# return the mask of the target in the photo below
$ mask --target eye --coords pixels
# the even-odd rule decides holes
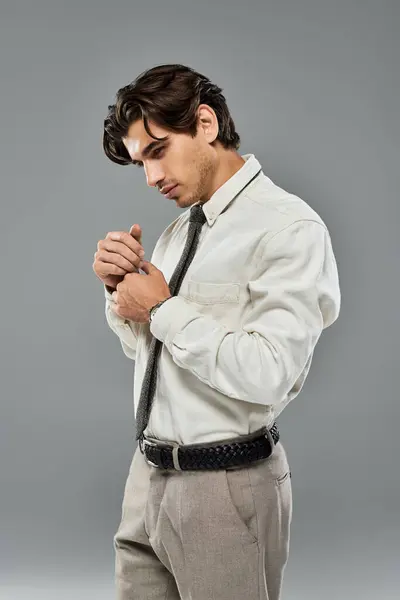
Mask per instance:
[[[165,149],[165,146],[162,146],[157,148],[152,151],[152,158],[157,158],[161,157]],[[136,161],[132,164],[137,167],[139,168],[143,168],[143,163],[138,161]]]
[[[159,157],[162,153],[164,151],[164,147],[160,147],[156,149],[153,152],[153,156],[155,157]]]

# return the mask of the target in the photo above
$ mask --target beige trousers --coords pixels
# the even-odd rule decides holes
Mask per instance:
[[[122,518],[114,539],[115,557],[115,577],[118,600],[280,600],[284,569],[288,559],[292,501],[291,479],[287,457],[283,445],[279,441],[270,457],[240,469],[207,471],[171,471],[149,466],[138,447],[134,454],[126,483],[122,507]]]

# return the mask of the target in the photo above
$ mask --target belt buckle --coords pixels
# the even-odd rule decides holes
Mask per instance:
[[[157,447],[157,444],[148,440],[144,439],[146,438],[141,438],[140,443],[140,449],[141,449],[146,461],[149,465],[154,467],[156,468],[160,468],[159,465],[156,464],[151,461],[146,455],[145,451],[143,447],[143,444],[146,444],[150,446]]]
[[[179,443],[173,441],[169,441],[166,445],[168,446],[172,446],[172,454],[174,469],[178,471],[183,471],[179,463],[178,451],[180,447],[181,447]],[[139,446],[141,451],[144,456],[147,463],[152,466],[157,468],[161,468],[148,459],[146,455],[143,447],[143,443],[150,445],[148,446],[158,447],[160,444],[155,443],[148,440],[143,437],[139,438]]]

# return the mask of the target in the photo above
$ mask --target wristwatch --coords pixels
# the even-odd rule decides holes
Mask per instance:
[[[159,307],[165,302],[173,296],[171,296],[159,302],[155,305],[149,310],[149,323],[151,323],[154,316]]]

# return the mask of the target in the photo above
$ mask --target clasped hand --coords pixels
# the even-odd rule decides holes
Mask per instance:
[[[147,261],[143,261],[142,270],[147,274],[135,273],[127,273],[124,278],[117,286],[116,290],[112,294],[113,303],[111,307],[114,313],[123,318],[139,323],[144,323],[149,322],[149,312],[151,308],[159,302],[171,297],[171,293],[167,282],[162,272],[154,265]]]

